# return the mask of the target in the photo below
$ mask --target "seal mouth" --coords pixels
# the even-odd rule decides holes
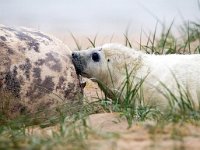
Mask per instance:
[[[75,65],[75,70],[77,75],[82,75],[82,73],[81,69],[77,68],[75,64],[74,67]]]
[[[78,59],[77,57],[73,57],[72,55],[72,62],[73,64],[78,78],[80,87],[81,87],[81,91],[83,94],[83,89],[84,89],[86,85],[86,81],[81,77],[86,75],[87,76],[84,72],[83,74],[83,67],[81,63]]]
[[[82,77],[90,78],[90,76],[86,73],[84,71],[84,66],[86,66],[86,63],[85,65],[83,58],[82,60],[80,56],[76,54],[77,55],[73,54],[72,57],[72,62],[75,68],[76,74],[79,75],[84,76]]]
[[[72,62],[74,66],[75,70],[79,80],[79,83],[82,89],[83,88],[86,86],[86,82],[82,77],[90,78],[90,75],[85,72],[84,69],[87,66],[86,59],[79,54],[81,53],[74,51],[76,52],[73,52],[71,56]]]
[[[75,70],[77,75],[82,75],[80,76],[88,77],[88,74],[84,72],[83,71],[82,67],[79,67],[82,65],[78,64],[76,63],[78,62],[73,62]]]

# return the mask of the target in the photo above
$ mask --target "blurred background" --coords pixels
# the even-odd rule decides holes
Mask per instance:
[[[155,31],[156,23],[159,33],[163,26],[169,26],[174,19],[173,29],[175,33],[178,31],[179,25],[186,21],[195,21],[199,19],[200,14],[198,2],[197,0],[129,0],[83,0],[85,1],[77,0],[58,0],[60,1],[52,0],[0,0],[0,24],[4,24],[10,26],[22,26],[39,29],[38,30],[52,34],[67,43],[67,44],[73,48],[74,44],[71,38],[71,32],[77,38],[81,45],[85,45],[86,37],[94,38],[97,33],[99,39],[99,43],[109,42],[109,38],[113,37],[113,42],[120,42],[123,35],[128,28],[131,39],[135,42],[138,41],[142,30],[147,33]]]

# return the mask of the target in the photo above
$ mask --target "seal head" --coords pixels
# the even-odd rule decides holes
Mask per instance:
[[[102,54],[101,49],[97,48],[95,48],[88,51],[89,50],[82,50],[81,52],[79,51],[74,51],[72,54],[72,61],[75,67],[76,73],[79,75],[81,75],[88,78],[92,78],[94,77],[93,75],[92,77],[93,73],[89,73],[94,70],[93,68],[94,66],[98,67],[100,66],[102,62],[101,61]]]

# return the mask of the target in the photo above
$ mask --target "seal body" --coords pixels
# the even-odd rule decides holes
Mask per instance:
[[[0,99],[2,107],[4,107],[5,103],[16,103],[10,107],[11,111],[35,112],[42,109],[50,108],[63,103],[75,101],[80,93],[79,83],[76,74],[75,70],[70,58],[71,52],[66,45],[59,40],[53,37],[35,30],[31,29],[21,28],[17,29],[8,27],[6,26],[0,25],[0,94]],[[10,102],[4,102],[6,101],[12,101]]]
[[[72,60],[78,73],[86,77],[90,78],[94,81],[101,83],[109,88],[103,91],[107,92],[111,92],[118,91],[120,94],[128,75],[129,79],[132,83],[130,88],[134,88],[138,83],[142,82],[141,89],[143,96],[144,102],[149,104],[158,106],[161,108],[168,106],[170,102],[175,102],[183,100],[187,102],[187,100],[191,100],[192,105],[199,107],[200,91],[200,54],[186,55],[180,55],[176,54],[166,55],[160,55],[146,54],[140,51],[133,49],[128,48],[124,46],[117,44],[105,44],[105,45],[98,47],[80,51],[75,51],[72,55]],[[127,90],[123,90],[124,96]],[[113,94],[107,94],[108,96]]]

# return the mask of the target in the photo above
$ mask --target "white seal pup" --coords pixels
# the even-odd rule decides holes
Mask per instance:
[[[109,97],[109,91],[120,91],[123,84],[126,78],[128,69],[128,74],[131,74],[133,80],[136,84],[144,80],[143,84],[141,86],[144,99],[144,103],[164,107],[168,105],[170,100],[174,99],[174,103],[175,101],[183,99],[187,101],[188,99],[192,100],[192,105],[198,106],[200,98],[200,55],[198,54],[183,55],[179,54],[162,55],[146,54],[141,51],[129,48],[119,44],[111,44],[109,43],[99,47],[87,49],[88,50],[74,51],[72,54],[72,60],[75,66],[77,73],[85,77],[90,78],[99,83],[102,83],[107,86],[109,90],[104,90]]]

